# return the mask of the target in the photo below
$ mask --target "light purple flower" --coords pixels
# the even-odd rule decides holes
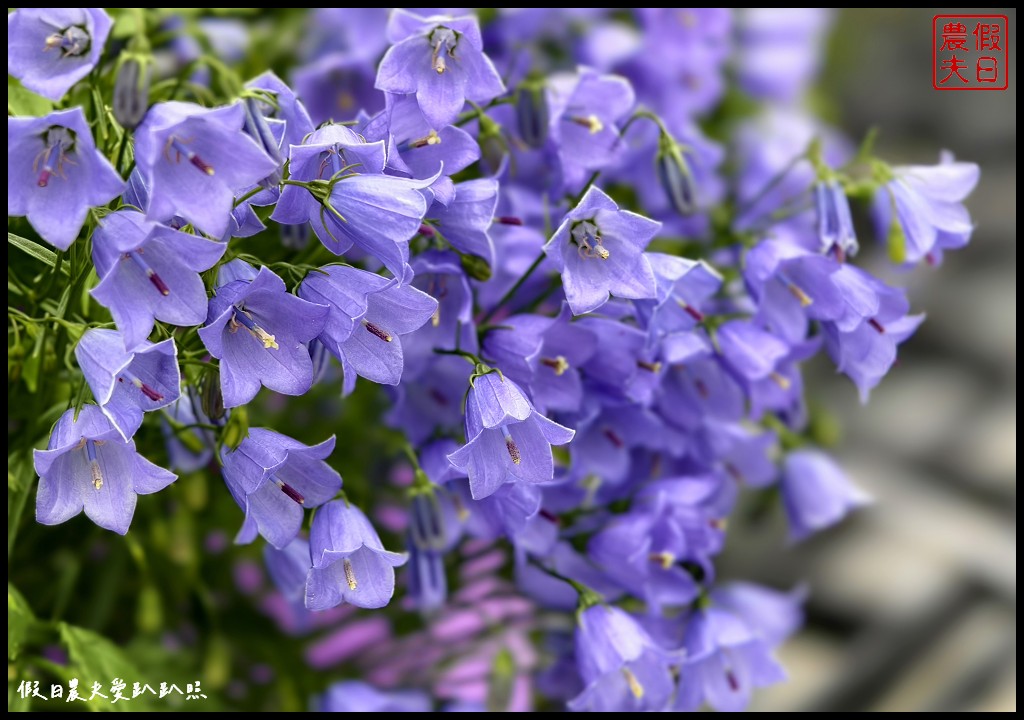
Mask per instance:
[[[589,68],[582,68],[575,74],[554,75],[548,82],[547,100],[550,116],[549,144],[556,150],[561,166],[564,186],[574,190],[581,186],[589,173],[606,167],[613,163],[623,149],[617,124],[624,120],[635,104],[635,95],[630,82],[621,76],[601,74]]]
[[[890,230],[897,222],[903,247],[894,247],[890,238],[890,254],[896,262],[918,263],[923,259],[935,265],[941,261],[943,250],[964,247],[969,240],[974,227],[963,201],[972,192],[978,181],[980,173],[978,164],[954,161],[951,153],[944,153],[938,164],[930,166],[917,165],[892,167],[893,179],[882,187],[876,195],[874,207],[879,238],[891,237]]]
[[[180,397],[180,372],[178,366],[174,338],[169,338],[159,343],[144,342],[135,346],[131,352],[126,352],[121,332],[105,329],[90,329],[82,337],[75,349],[75,357],[99,407],[127,442],[141,426],[144,413],[163,408],[175,402]]]
[[[8,62],[9,74],[19,79],[25,87],[53,101],[59,101],[74,84],[83,78],[94,68],[102,54],[104,45],[113,23],[109,16],[100,8],[20,8],[8,15]]]
[[[604,305],[610,295],[630,299],[654,298],[656,294],[655,278],[650,264],[643,251],[660,227],[660,223],[620,208],[609,196],[595,186],[590,188],[575,208],[568,213],[552,237],[544,247],[544,251],[562,275],[566,298],[574,315],[590,312]]]
[[[200,337],[211,354],[220,360],[220,375],[225,408],[246,404],[256,395],[262,385],[286,395],[302,395],[312,386],[313,368],[309,352],[305,344],[320,334],[327,319],[329,308],[303,300],[289,293],[280,277],[265,267],[258,271],[237,259],[220,270],[221,284],[210,303],[207,324],[199,330]],[[229,279],[233,273],[248,279]]]
[[[112,165],[96,148],[82,109],[76,108],[54,112],[42,118],[8,118],[8,216],[24,216],[43,239],[62,250],[66,250],[78,236],[90,208],[106,204],[123,191],[124,183]]]
[[[787,455],[783,465],[781,487],[783,502],[789,523],[791,540],[798,541],[839,522],[852,510],[869,502],[868,496],[851,483],[846,475],[833,459],[823,452],[815,450],[798,450]]]
[[[249,135],[241,132],[246,117],[242,102],[219,108],[203,108],[192,103],[166,102],[153,106],[136,132],[136,160],[150,190],[148,206],[144,209],[150,219],[161,222],[179,214],[204,233],[220,239],[228,231],[235,193],[253,186],[275,171],[276,164]]]
[[[394,592],[394,568],[402,565],[408,560],[406,555],[385,550],[377,533],[361,510],[343,500],[326,503],[315,515],[311,530],[310,543],[312,566],[307,577],[306,594],[306,607],[311,610],[324,610],[345,602],[362,608],[379,608],[387,605]]]
[[[493,372],[474,378],[467,398],[465,425],[467,444],[448,456],[453,465],[467,474],[474,500],[492,495],[506,482],[518,481],[533,484],[549,482],[553,479],[554,468],[551,445],[562,445],[573,439],[574,431],[550,420],[536,411],[523,392],[512,380]]]
[[[142,213],[125,208],[103,218],[93,235],[93,262],[102,281],[91,291],[98,302],[108,308],[124,337],[125,346],[130,349],[144,340],[152,330],[156,320],[180,326],[200,325],[206,319],[208,302],[206,289],[199,274],[215,265],[226,249],[226,244],[176,230],[147,220]]]
[[[420,190],[432,184],[438,177],[417,180],[384,175],[386,156],[386,141],[366,143],[350,129],[339,125],[328,125],[311,134],[304,145],[291,147],[289,167],[292,179],[309,182],[322,180],[334,182],[327,207],[303,187],[291,185],[285,187],[271,218],[283,224],[310,223],[322,243],[334,254],[344,254],[354,244],[377,259],[399,279],[404,278],[409,257],[408,242],[418,231],[427,207],[427,202]]]
[[[391,14],[388,24],[388,38],[394,45],[387,51],[378,68],[376,88],[396,94],[415,94],[419,107],[430,124],[437,130],[453,123],[467,100],[483,104],[504,92],[505,88],[500,76],[488,57],[483,52],[483,44],[478,20],[475,16],[447,17],[441,16],[423,17],[397,8]]]
[[[63,414],[52,431],[47,450],[34,450],[34,467],[40,478],[37,494],[36,517],[38,522],[48,525],[63,523],[83,511],[98,526],[124,535],[129,527],[135,510],[137,495],[154,493],[166,487],[177,478],[174,474],[151,463],[137,452],[134,441],[125,441],[96,405],[84,405],[75,420],[75,409],[70,409]]]
[[[341,362],[345,373],[343,391],[346,395],[354,389],[357,374],[379,384],[399,385],[404,365],[401,336],[415,331],[431,319],[438,307],[436,299],[409,285],[398,286],[396,281],[349,266],[333,265],[309,274],[298,290],[302,299],[330,307],[319,341]]]
[[[680,671],[679,684],[674,704],[677,711],[697,711],[704,702],[719,712],[737,712],[745,709],[750,700],[753,689],[777,683],[786,679],[786,673],[772,654],[770,645],[761,635],[732,613],[712,607],[696,612],[688,622],[684,639],[685,661]]]
[[[276,548],[282,549],[296,537],[301,526],[305,509],[318,507],[336,495],[342,484],[341,476],[324,461],[333,451],[336,442],[333,436],[316,446],[307,446],[289,437],[265,428],[253,428],[237,449],[222,455],[224,479],[233,497],[245,513],[245,519],[236,538],[237,543],[250,543],[260,534]]]
[[[818,222],[818,233],[822,253],[834,253],[840,261],[855,255],[859,248],[850,211],[849,202],[843,189],[837,181],[833,180],[828,182],[820,182],[815,185],[815,206]]]
[[[575,639],[577,663],[585,688],[578,696],[569,701],[568,706],[574,711],[611,712],[644,712],[665,710],[672,695],[673,683],[670,665],[676,662],[672,654],[659,647],[637,621],[621,609],[602,605],[594,605],[579,613]]]

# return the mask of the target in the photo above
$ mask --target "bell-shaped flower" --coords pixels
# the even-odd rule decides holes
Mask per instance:
[[[619,208],[611,198],[597,187],[591,187],[576,207],[568,213],[552,237],[544,247],[544,251],[562,275],[564,291],[573,314],[577,315],[596,310],[607,302],[609,295],[630,299],[656,298],[656,282],[651,266],[643,251],[660,227],[660,223]]]
[[[252,542],[259,533],[275,547],[282,549],[298,535],[306,508],[318,507],[336,495],[342,484],[341,476],[324,461],[334,449],[334,436],[316,446],[307,446],[289,437],[265,428],[253,428],[237,449],[222,455],[224,479],[233,497],[245,513],[245,519],[235,541],[241,543]]]
[[[152,330],[156,320],[179,326],[201,325],[207,317],[208,303],[206,288],[199,274],[215,265],[226,249],[227,244],[182,232],[148,220],[142,213],[127,208],[103,217],[93,236],[93,261],[101,281],[91,292],[98,302],[108,308],[123,336],[126,348],[132,348],[144,340]]]
[[[40,479],[36,500],[36,521],[48,525],[63,523],[83,511],[97,525],[123,535],[128,531],[135,510],[138,494],[151,494],[163,489],[177,478],[174,474],[153,464],[137,452],[134,441],[124,439],[96,405],[84,405],[78,413],[73,409],[67,410],[58,421],[51,434],[47,450],[34,450],[34,467]]]
[[[262,385],[287,395],[302,395],[312,386],[313,364],[306,344],[321,333],[328,316],[329,307],[303,300],[287,292],[284,281],[265,266],[258,271],[245,263],[237,260],[223,266],[219,276],[221,284],[210,303],[207,324],[198,332],[211,355],[220,360],[220,373],[224,406],[230,408],[245,404],[256,395]],[[237,276],[247,279],[228,279]]]
[[[113,166],[97,149],[82,109],[77,107],[38,118],[8,117],[8,216],[25,216],[42,238],[59,249],[66,250],[78,236],[90,208],[105,204],[121,193],[125,185]]]
[[[421,111],[433,128],[438,130],[454,123],[467,100],[485,104],[505,91],[504,83],[493,64],[483,51],[483,42],[478,19],[472,15],[456,17],[435,16],[423,17],[401,9],[395,9],[390,16],[387,31],[389,40],[394,44],[380,61],[375,87],[390,93],[415,96]]]
[[[120,331],[90,328],[82,337],[75,349],[75,355],[84,376],[100,408],[125,440],[129,440],[142,424],[143,414],[169,406],[180,397],[180,376],[174,338],[169,338],[156,344],[145,341],[128,353]]]
[[[102,8],[19,8],[8,15],[8,61],[9,75],[14,76],[27,88],[53,101],[59,101],[74,84],[89,74],[99,61],[113,22]]]
[[[406,555],[385,550],[378,534],[362,511],[342,499],[325,504],[315,515],[310,534],[310,547],[312,566],[307,577],[306,590],[306,607],[311,610],[324,610],[345,602],[363,608],[378,608],[386,606],[394,593],[395,577],[394,568],[402,565],[408,560]]]

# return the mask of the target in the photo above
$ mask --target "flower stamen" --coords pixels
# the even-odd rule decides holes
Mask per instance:
[[[176,154],[174,162],[180,162],[182,156],[198,169],[210,177],[215,174],[214,168],[194,152],[187,147],[186,143],[191,141],[184,141],[180,140],[176,137],[172,136],[168,142],[165,152],[165,156],[170,160],[170,150],[174,150]]]
[[[164,296],[170,295],[170,289],[162,279],[143,258],[141,254],[142,250],[137,250],[126,253],[125,257],[132,260],[143,272],[156,289]]]
[[[237,329],[239,326],[244,327],[255,337],[262,342],[265,349],[279,349],[279,346],[274,335],[267,333],[264,329],[257,325],[251,316],[243,310],[235,308],[231,322],[233,331]]]
[[[555,375],[560,377],[568,370],[570,369],[570,364],[564,356],[559,355],[554,358],[542,358],[539,362],[553,370]]]
[[[350,590],[356,590],[358,585],[357,581],[351,561],[347,557],[343,561],[343,566],[346,582]]]
[[[90,471],[92,483],[95,489],[99,490],[103,487],[104,481],[101,469],[98,460],[96,450],[96,441],[89,439],[84,441],[86,451],[90,466]]]
[[[393,336],[385,330],[373,323],[365,320],[363,320],[363,324],[366,330],[384,342],[392,342]]]

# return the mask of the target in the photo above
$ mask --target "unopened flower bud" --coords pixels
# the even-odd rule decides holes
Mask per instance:
[[[543,146],[548,136],[549,122],[549,113],[543,85],[525,85],[518,91],[516,102],[516,111],[519,134],[523,141],[530,147],[539,148]]]
[[[149,107],[150,68],[148,63],[136,57],[129,57],[121,64],[116,77],[113,95],[112,109],[115,118],[126,130],[134,130],[142,121]]]

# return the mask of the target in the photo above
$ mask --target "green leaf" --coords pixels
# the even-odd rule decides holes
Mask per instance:
[[[8,658],[10,662],[16,659],[35,619],[33,614],[26,600],[10,582],[8,588]]]
[[[9,244],[52,268],[56,266],[57,256],[54,252],[33,241],[9,232]]]
[[[8,75],[8,97],[9,115],[20,116],[42,116],[48,114],[53,108],[53,103],[45,98],[24,88],[18,80]]]
[[[133,679],[138,679],[138,669],[119,647],[104,637],[91,631],[61,622],[59,626],[60,638],[68,653],[71,664],[76,668],[77,677],[81,678],[87,688],[95,680],[108,687],[115,678],[125,679],[130,686]],[[105,701],[90,704],[89,708],[102,711],[130,711],[142,709],[137,699],[130,702],[109,703]]]

